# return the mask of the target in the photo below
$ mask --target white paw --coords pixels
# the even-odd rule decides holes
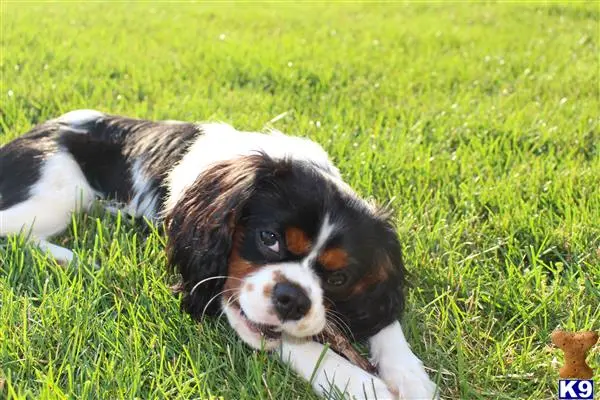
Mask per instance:
[[[37,246],[44,252],[50,254],[51,257],[55,259],[58,264],[65,266],[69,264],[76,259],[76,255],[70,250],[51,243],[45,240],[41,239],[37,242]]]
[[[325,393],[332,395],[333,393],[342,394],[344,399],[359,400],[368,400],[372,399],[385,400],[395,400],[398,398],[388,389],[388,385],[381,379],[357,368],[350,373],[352,374],[346,374],[351,371],[344,371],[345,373],[340,374],[342,371],[338,370],[333,377],[327,377],[327,382],[322,388]],[[333,384],[336,388],[331,388]],[[330,398],[339,398],[335,396]]]
[[[429,377],[423,368],[420,362],[410,365],[398,366],[394,368],[388,368],[385,374],[382,378],[387,382],[388,386],[393,392],[399,395],[395,398],[410,400],[424,400],[439,399],[439,395],[435,383],[431,381]]]
[[[371,353],[373,361],[377,366],[381,377],[388,385],[391,391],[395,393],[400,399],[413,400],[427,400],[440,398],[436,393],[436,386],[429,378],[419,358],[411,351],[408,343],[405,338],[400,323],[396,321],[370,338]]]

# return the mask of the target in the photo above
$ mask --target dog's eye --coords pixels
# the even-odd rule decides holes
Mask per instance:
[[[341,272],[337,272],[332,274],[327,278],[327,282],[329,285],[336,286],[340,286],[346,283],[347,279],[347,277],[345,273]]]
[[[276,234],[270,231],[261,231],[259,234],[260,240],[262,243],[264,245],[269,249],[274,252],[278,253],[280,249],[278,237]]]

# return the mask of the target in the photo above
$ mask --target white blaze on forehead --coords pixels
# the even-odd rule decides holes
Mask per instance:
[[[335,233],[336,229],[336,225],[332,223],[329,214],[326,214],[324,218],[318,234],[315,243],[310,252],[302,264],[307,267],[311,265],[318,256],[323,249],[329,238]]]

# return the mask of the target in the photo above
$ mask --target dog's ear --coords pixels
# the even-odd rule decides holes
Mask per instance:
[[[352,294],[345,299],[335,302],[335,307],[357,340],[368,339],[399,318],[404,309],[406,278],[407,273],[403,261],[401,246],[396,232],[388,213],[377,215],[376,241],[378,248],[374,254],[368,273],[355,283]]]
[[[257,174],[267,161],[266,155],[251,155],[215,164],[200,174],[194,183],[188,187],[166,217],[167,241],[167,252],[170,266],[174,268],[182,275],[183,281],[181,289],[183,293],[182,308],[196,319],[200,319],[204,314],[213,315],[221,309],[219,294],[223,289],[228,273],[228,263],[233,244],[233,235],[243,208],[254,192]]]

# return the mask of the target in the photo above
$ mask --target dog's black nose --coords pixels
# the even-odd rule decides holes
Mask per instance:
[[[273,289],[272,300],[277,314],[282,321],[291,320],[297,320],[306,315],[311,306],[311,302],[306,293],[301,287],[295,284],[286,282],[277,283]]]

